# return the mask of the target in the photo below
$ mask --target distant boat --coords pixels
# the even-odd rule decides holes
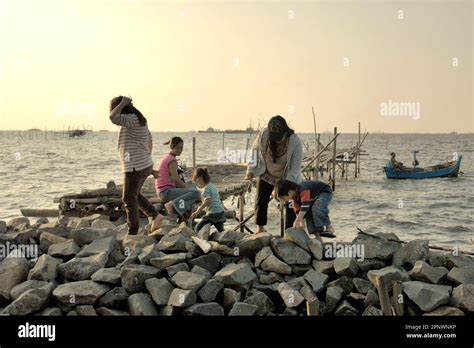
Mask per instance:
[[[390,161],[384,168],[385,173],[388,179],[424,179],[428,178],[449,177],[457,177],[459,173],[461,164],[462,156],[460,156],[455,160],[451,161],[432,166],[422,168],[420,167],[410,167],[394,168]]]
[[[69,137],[73,138],[76,137],[81,137],[85,135],[90,130],[81,129],[78,129],[74,130],[70,130],[68,131]]]
[[[225,130],[215,129],[211,127],[210,127],[205,130],[198,130],[198,133],[218,133],[237,134],[247,134],[252,133],[252,134],[257,132],[257,130],[251,127],[247,127],[246,129],[227,129]]]
[[[41,131],[41,129],[36,128],[33,128],[29,129],[29,131]]]
[[[451,132],[449,133],[451,134],[457,134],[457,132],[453,131]]]
[[[109,132],[109,130],[99,130],[99,132]]]

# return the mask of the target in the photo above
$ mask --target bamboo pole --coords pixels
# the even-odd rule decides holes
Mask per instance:
[[[333,144],[333,148],[332,165],[332,189],[334,192],[335,188],[335,185],[336,179],[335,175],[336,171],[336,139]],[[334,127],[334,137],[336,137],[337,133],[337,127]]]
[[[319,151],[319,141],[317,135],[316,117],[315,116],[314,107],[312,107],[313,122],[314,128],[315,145],[314,152],[314,156],[316,156]],[[313,178],[318,179],[318,169],[316,164],[313,171]],[[317,164],[318,160],[316,163]]]
[[[196,139],[197,138],[193,137],[192,142],[192,151],[193,159],[192,157],[193,169],[193,173],[196,167]]]
[[[310,167],[311,164],[327,149],[336,139],[340,134],[339,132],[335,137],[334,137],[319,151],[317,155],[312,158],[302,169],[301,171],[303,172]]]
[[[357,155],[359,158],[357,162],[357,171],[360,175],[360,155],[361,137],[361,129],[360,122],[358,122],[358,142]]]
[[[319,171],[320,161],[319,156],[318,156],[315,163],[316,173],[315,179],[319,179]],[[318,134],[317,143],[317,153],[319,153],[320,149],[320,134]]]

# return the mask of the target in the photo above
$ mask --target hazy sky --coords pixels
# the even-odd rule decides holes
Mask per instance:
[[[342,1],[338,2],[224,1],[191,2],[140,0],[0,0],[0,129],[57,128],[83,125],[95,129],[117,129],[108,119],[108,100],[119,94],[132,95],[136,106],[145,114],[153,131],[185,131],[208,128],[245,128],[253,118],[254,127],[276,114],[284,115],[298,132],[313,132],[311,105],[315,106],[319,131],[324,131],[336,126],[343,132],[356,132],[358,120],[370,131],[399,132],[473,132],[473,31],[472,27],[473,5],[471,1]]]

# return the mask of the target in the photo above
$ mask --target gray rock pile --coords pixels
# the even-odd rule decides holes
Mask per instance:
[[[382,278],[388,286],[393,301],[392,285],[395,280],[402,283],[402,304],[406,315],[462,315],[474,312],[474,263],[471,257],[431,251],[427,240],[415,240],[403,245],[394,234],[358,235],[351,244],[346,244],[345,255],[334,253],[344,249],[309,238],[303,230],[287,229],[284,238],[267,233],[252,234],[230,231],[196,234],[188,227],[165,220],[161,229],[148,235],[128,236],[126,224],[116,225],[100,214],[81,219],[61,217],[52,223],[43,218],[33,225],[27,218],[18,218],[5,222],[0,221],[0,295],[0,314],[5,315],[98,315],[102,316],[209,315],[223,316],[284,315],[294,316],[307,314],[307,304],[311,303],[320,315],[382,315],[377,286]],[[362,250],[362,255],[347,255],[348,250]]]

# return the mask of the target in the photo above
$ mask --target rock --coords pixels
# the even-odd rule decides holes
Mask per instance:
[[[457,308],[453,307],[446,306],[442,306],[430,312],[423,314],[423,316],[465,316],[464,312]]]
[[[92,273],[91,279],[96,282],[109,283],[107,284],[118,285],[121,283],[121,272],[119,269],[115,268],[103,268],[96,271],[93,275]]]
[[[100,214],[96,213],[98,214],[94,214],[82,217],[81,220],[90,224],[91,224],[96,220],[109,220],[108,216]]]
[[[218,235],[215,241],[216,241],[221,244],[223,244],[230,247],[234,245],[244,237],[244,234],[240,232],[236,231],[228,230],[230,231],[224,231],[218,234]],[[214,232],[212,236],[214,236],[215,233]]]
[[[305,284],[304,286],[299,289],[299,293],[304,297],[306,301],[312,301],[317,300],[317,297],[315,293],[312,289],[312,288],[309,284]]]
[[[412,279],[434,284],[440,284],[443,279],[445,278],[449,271],[443,267],[433,267],[427,263],[423,261],[416,261],[414,266],[412,270],[410,271],[410,275]]]
[[[292,265],[291,268],[291,272],[296,276],[301,276],[305,273],[311,269],[312,269],[311,265]]]
[[[322,260],[323,258],[323,249],[324,249],[322,244],[319,240],[315,239],[311,239],[308,244],[310,252],[316,260]]]
[[[116,227],[116,225],[110,221],[103,219],[97,219],[93,221],[92,222],[90,226],[93,228],[98,229],[115,229]]]
[[[82,305],[76,307],[75,310],[78,316],[97,316],[97,315],[96,311],[92,305]]]
[[[130,314],[129,312],[121,310],[106,308],[108,307],[98,307],[96,311],[99,316],[129,316]]]
[[[290,266],[283,262],[273,255],[270,255],[261,263],[261,267],[264,271],[280,273],[281,274],[290,274],[292,273],[292,269]]]
[[[32,315],[39,316],[62,316],[62,312],[60,308],[56,307],[48,307]]]
[[[37,233],[38,237],[41,237],[42,234],[47,233],[60,237],[67,239],[71,239],[71,234],[70,229],[60,226],[53,226],[43,225],[39,227],[38,226]]]
[[[453,289],[451,300],[451,305],[452,305],[466,312],[473,313],[474,311],[474,284],[462,284]]]
[[[21,283],[15,286],[11,289],[10,294],[11,300],[15,300],[28,290],[34,289],[38,289],[48,284],[49,283],[45,281],[35,280],[28,280],[26,281]]]
[[[89,228],[85,228],[73,229],[71,233],[72,238],[77,245],[81,246],[92,243],[94,240],[101,239],[108,237],[114,237],[116,233],[113,229],[99,229]]]
[[[158,277],[160,270],[154,267],[145,265],[127,265],[121,269],[121,283],[122,287],[130,293],[135,293],[143,291],[145,288],[145,281],[150,278]]]
[[[170,295],[174,288],[168,280],[164,278],[150,278],[145,281],[146,288],[152,297],[154,301],[158,306],[167,305],[169,300]]]
[[[365,295],[354,292],[350,292],[347,296],[346,299],[353,305],[358,308],[362,307],[366,297]]]
[[[126,249],[125,252],[125,259],[119,264],[119,268],[121,268],[128,265],[138,264],[140,263],[138,257],[139,253],[140,253],[143,251],[139,248],[135,250],[130,250]]]
[[[5,221],[1,220],[0,221],[0,234],[3,234],[7,232],[7,225]]]
[[[132,251],[136,251],[138,255],[139,254],[141,253],[142,249],[149,245],[151,245],[155,244],[155,239],[149,236],[143,234],[137,235],[128,235],[130,234],[126,235],[122,241],[122,246],[124,250],[129,252]]]
[[[461,268],[455,267],[452,268],[447,275],[447,279],[453,283],[457,285],[462,284],[474,284],[474,265],[470,265],[472,266],[465,266]]]
[[[61,258],[67,260],[72,258],[80,251],[80,247],[71,239],[64,242],[51,245],[48,249],[48,254],[53,257]]]
[[[357,315],[358,311],[357,308],[356,308],[350,304],[347,300],[343,300],[342,302],[337,308],[334,313],[337,316],[352,316]]]
[[[300,292],[293,287],[287,283],[280,283],[277,288],[278,291],[286,306],[286,307],[290,308],[299,306],[305,299],[304,298],[300,293]]]
[[[210,252],[212,247],[211,248],[211,244],[204,240],[193,236],[192,239],[193,242],[206,254]]]
[[[224,314],[224,310],[222,306],[215,302],[211,302],[209,303],[197,303],[185,309],[183,312],[185,315],[198,316],[223,316]]]
[[[303,278],[307,281],[312,288],[315,293],[317,293],[321,292],[324,288],[329,279],[328,275],[321,273],[318,272],[311,269],[312,270],[310,270],[304,274]]]
[[[205,303],[214,301],[219,292],[224,288],[224,285],[220,282],[214,279],[210,279],[199,291],[198,294],[199,298]]]
[[[177,287],[182,289],[196,291],[202,287],[206,283],[206,279],[204,276],[190,272],[180,271],[175,274],[171,279],[171,283],[172,283]]]
[[[162,316],[172,316],[176,315],[178,311],[175,307],[167,305],[163,307],[159,310],[159,315]],[[206,225],[209,226],[211,225]]]
[[[101,253],[96,255],[85,257],[76,257],[65,263],[57,265],[58,274],[65,279],[72,281],[76,281],[89,279],[94,273],[100,269],[105,267],[108,257],[107,253]]]
[[[224,288],[223,291],[223,297],[222,302],[225,312],[229,312],[234,305],[236,303],[240,301],[241,299],[241,293],[233,289],[228,288]]]
[[[188,236],[181,227],[173,230],[161,238],[157,245],[160,251],[186,251],[186,242],[191,240],[191,236]]]
[[[360,270],[364,272],[371,270],[375,270],[383,268],[387,265],[385,263],[383,260],[375,259],[364,259],[363,261],[359,260],[358,261],[358,265]]]
[[[364,301],[364,305],[365,307],[374,306],[380,306],[380,303],[378,295],[375,289],[370,289],[367,293]]]
[[[353,258],[337,257],[334,261],[334,269],[337,274],[352,277],[356,276],[357,273],[359,268],[356,260]]]
[[[383,315],[382,311],[378,308],[372,305],[371,305],[367,307],[363,313],[362,316],[383,316]]]
[[[190,290],[186,290],[175,288],[171,293],[169,298],[168,305],[176,307],[188,307],[196,303],[197,298],[195,292],[194,292]]]
[[[360,278],[353,278],[353,281],[354,285],[359,293],[363,294],[367,294],[368,291],[374,288],[374,286],[368,281],[364,279]]]
[[[39,248],[42,253],[47,253],[51,245],[64,242],[68,240],[67,239],[63,237],[55,235],[50,233],[45,232],[40,235],[40,244]]]
[[[226,285],[244,285],[251,282],[256,279],[256,276],[249,265],[240,263],[241,264],[230,264],[226,266],[219,271],[214,275],[214,278],[219,281]]]
[[[40,287],[35,289],[31,289],[25,292],[4,309],[3,314],[7,314],[11,315],[20,316],[29,315],[40,310],[47,302],[51,293],[53,289],[53,284],[48,283]]]
[[[354,287],[354,283],[352,282],[352,278],[350,278],[346,276],[343,276],[327,284],[327,288],[334,286],[338,286],[343,289],[345,294],[349,294],[353,289]]]
[[[446,256],[445,262],[442,266],[447,267],[445,268],[451,269],[454,267],[462,268],[468,266],[474,267],[473,261],[468,257],[464,255],[460,254],[461,255],[454,255],[451,253],[447,253]]]
[[[372,284],[376,287],[378,279],[385,279],[387,285],[391,284],[395,281],[400,281],[405,282],[410,279],[409,274],[405,270],[398,266],[388,266],[378,270],[372,270],[367,273],[367,275]]]
[[[239,251],[238,247],[233,246],[235,247],[232,248],[214,241],[208,241],[211,246],[211,251],[217,253],[221,255],[233,256],[234,255],[239,255]]]
[[[210,224],[206,224],[198,233],[197,237],[202,239],[208,241],[210,236],[211,225]]]
[[[167,267],[166,270],[167,273],[169,278],[173,277],[177,272],[182,271],[189,271],[189,267],[186,262],[183,262]]]
[[[238,241],[236,245],[239,251],[239,255],[254,255],[264,247],[269,245],[272,238],[272,234],[265,232],[261,233],[247,235]]]
[[[158,312],[153,301],[152,300],[150,295],[142,293],[136,293],[131,295],[128,299],[128,308],[131,315],[136,316],[157,316]]]
[[[158,258],[167,255],[162,252],[159,249],[156,244],[152,244],[145,246],[142,251],[138,256],[140,263],[145,265],[149,264],[151,259],[156,258]]]
[[[271,255],[273,255],[273,253],[270,247],[268,246],[267,246],[263,248],[256,254],[255,259],[255,264],[254,262],[255,267],[260,267],[261,263],[268,257]]]
[[[180,263],[186,260],[186,254],[184,253],[177,253],[175,254],[171,254],[150,259],[150,264],[155,267],[161,270],[163,270],[168,267],[178,263]]]
[[[394,253],[392,264],[398,266],[403,266],[407,264],[413,267],[418,260],[425,261],[428,259],[429,253],[429,240],[412,240],[403,246]]]
[[[30,239],[36,236],[36,231],[33,229],[27,229],[21,231],[9,234],[7,235],[10,235],[14,243],[14,244],[21,245],[25,245],[30,244]]]
[[[0,262],[0,304],[10,301],[10,292],[13,287],[27,280],[29,270],[28,261],[24,258],[8,257]]]
[[[90,280],[84,280],[82,281],[72,282],[60,285],[55,289],[53,291],[53,297],[61,308],[73,308],[78,305],[92,305],[104,294],[111,289],[108,285],[96,283]]]
[[[215,274],[219,267],[222,259],[220,255],[218,253],[212,252],[209,254],[200,256],[189,261],[189,264],[193,266],[197,265],[207,270],[213,275]]]
[[[290,228],[289,228],[285,230],[284,235],[284,239],[285,239],[294,243],[300,247],[301,248],[307,251],[310,251],[309,245],[310,241],[310,239],[308,235],[304,229]]]
[[[203,268],[197,265],[196,265],[191,269],[191,273],[194,273],[202,276],[205,278],[206,282],[210,279],[211,279],[212,275],[211,276],[210,272]]]
[[[29,272],[28,279],[35,280],[51,281],[56,279],[58,271],[57,268],[62,262],[62,260],[52,257],[46,254],[42,254],[44,255],[40,256],[35,265]]]
[[[407,296],[411,300],[424,312],[429,312],[433,310],[442,305],[449,303],[452,286],[427,284],[422,282],[416,281],[408,281],[403,283],[403,291]]]
[[[401,247],[400,243],[395,241],[399,239],[397,237],[379,233],[374,235],[379,237],[370,236],[365,234],[359,233],[357,237],[352,241],[352,245],[357,244],[364,248],[365,256],[364,254],[365,259],[376,259],[387,260],[391,259],[394,253]]]
[[[30,222],[28,218],[26,217],[17,217],[9,220],[8,221],[6,224],[7,229],[11,230],[15,230],[19,225],[24,224],[29,228],[30,226]]]
[[[256,291],[254,294],[248,297],[244,300],[245,303],[257,306],[258,308],[255,314],[260,316],[263,315],[267,314],[275,310],[275,306],[274,304],[266,294],[260,291]]]
[[[333,313],[339,303],[342,299],[344,292],[344,290],[338,286],[334,286],[332,287],[328,287],[326,293],[326,313]]]
[[[236,302],[231,309],[228,314],[230,316],[251,316],[255,315],[258,309],[259,308],[255,305],[250,304],[242,302]]]
[[[428,256],[428,263],[433,267],[441,267],[446,263],[447,257],[446,259],[446,254],[444,253],[433,251],[430,250]]]
[[[324,261],[313,260],[312,265],[313,268],[318,272],[323,273],[329,275],[331,275],[335,273],[333,265],[334,265],[334,260]]]
[[[90,244],[84,247],[75,257],[86,257],[103,253],[105,253],[108,257],[114,248],[115,243],[116,241],[114,237],[108,237],[104,238],[95,240]]]
[[[99,306],[115,308],[121,308],[126,306],[128,299],[130,295],[123,287],[116,287],[109,291],[99,298],[98,302]]]
[[[286,240],[279,238],[272,239],[270,244],[273,251],[278,257],[286,263],[290,265],[297,264],[311,264],[311,255],[306,251],[295,244]]]

